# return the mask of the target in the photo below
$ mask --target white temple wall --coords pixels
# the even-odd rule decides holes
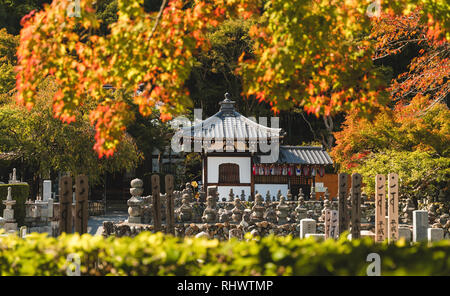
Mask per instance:
[[[255,184],[255,192],[258,191],[262,196],[265,199],[266,194],[269,189],[272,198],[274,196],[276,197],[279,189],[280,190],[281,190],[282,195],[286,197],[287,195],[288,189],[288,185],[286,184]]]
[[[233,189],[234,197],[236,198],[240,198],[241,192],[243,189],[246,197],[244,198],[247,200],[248,200],[251,192],[251,187],[249,186],[218,186],[219,200],[222,201],[222,198],[226,198],[226,199],[228,202],[230,189]]]
[[[219,165],[225,163],[231,163],[239,165],[239,171],[240,183],[251,183],[251,162],[250,157],[208,157],[207,169],[208,179],[208,183],[219,183]],[[228,192],[225,196],[228,197]],[[232,187],[237,187],[236,185]]]

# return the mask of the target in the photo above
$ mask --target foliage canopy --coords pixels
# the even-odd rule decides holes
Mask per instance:
[[[58,90],[53,98],[54,114],[65,122],[74,122],[75,111],[89,96],[98,106],[90,112],[90,119],[96,130],[96,141],[94,148],[100,156],[111,156],[117,148],[131,114],[128,105],[122,100],[112,99],[103,86],[108,83],[117,89],[136,91],[140,85],[145,85],[143,93],[133,98],[143,116],[150,114],[155,107],[159,110],[161,119],[167,120],[191,105],[185,83],[194,65],[194,53],[209,46],[204,34],[225,19],[237,15],[244,18],[256,17],[256,23],[249,31],[255,42],[254,49],[255,59],[242,56],[241,70],[244,80],[244,94],[252,94],[271,103],[274,111],[296,105],[304,106],[307,111],[326,115],[345,110],[367,113],[371,107],[385,103],[384,86],[380,72],[372,66],[373,44],[362,37],[370,29],[370,20],[365,14],[368,5],[356,0],[338,1],[267,1],[263,8],[261,1],[216,0],[206,1],[192,1],[188,6],[177,0],[163,3],[161,13],[145,13],[142,0],[117,0],[118,20],[107,27],[111,34],[102,37],[93,33],[101,27],[91,0],[81,0],[81,18],[68,17],[66,11],[72,1],[64,0],[54,2],[38,13],[28,15],[23,19],[18,52],[19,60],[17,80],[18,102],[29,108],[33,106],[38,83],[42,76],[50,75],[56,78]],[[428,33],[441,38],[449,38],[443,30],[449,24],[445,1],[420,1],[404,0],[386,4],[386,12],[409,12],[418,5],[422,5],[421,17],[428,20]]]

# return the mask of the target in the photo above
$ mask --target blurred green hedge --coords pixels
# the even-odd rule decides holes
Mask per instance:
[[[24,225],[25,215],[25,203],[29,197],[30,189],[28,184],[24,183],[20,183],[16,184],[0,184],[0,216],[2,216],[4,207],[2,200],[6,200],[8,187],[12,187],[12,197],[17,203],[13,206],[15,219],[19,226]]]
[[[450,275],[450,240],[445,240],[431,245],[424,243],[411,246],[402,240],[394,244],[374,244],[369,238],[351,241],[342,238],[336,241],[330,240],[320,243],[311,238],[302,240],[297,238],[272,236],[251,239],[247,236],[247,241],[232,240],[227,242],[197,238],[178,238],[160,233],[155,234],[144,232],[133,238],[127,237],[120,238],[85,235],[62,235],[57,238],[47,237],[43,234],[33,233],[25,239],[14,236],[0,237],[0,275],[66,275],[66,269],[70,263],[66,259],[69,253],[77,253],[81,260],[81,274],[86,275],[270,275],[366,275],[367,268],[371,262],[365,262],[369,253],[378,253],[381,258],[381,275]]]

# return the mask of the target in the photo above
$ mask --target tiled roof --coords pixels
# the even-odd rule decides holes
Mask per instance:
[[[264,142],[268,139],[277,139],[281,137],[282,133],[281,128],[270,128],[260,124],[256,123],[256,119],[251,119],[244,116],[237,112],[234,107],[234,102],[227,98],[221,102],[221,108],[216,114],[191,127],[184,128],[180,131],[182,137],[189,137],[194,140],[202,140],[241,141],[255,142],[260,141]]]
[[[278,161],[282,163],[299,164],[325,165],[330,165],[334,163],[331,158],[326,151],[322,147],[318,146],[280,146],[280,153]]]

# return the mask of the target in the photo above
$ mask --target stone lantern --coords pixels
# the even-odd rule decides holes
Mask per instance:
[[[4,226],[3,226],[6,232],[13,232],[17,231],[17,223],[15,222],[14,215],[14,211],[11,207],[16,204],[16,201],[12,199],[12,188],[8,186],[8,190],[7,199],[3,201],[3,203],[6,207],[3,211]]]
[[[139,179],[133,179],[131,182],[130,194],[133,196],[127,201],[129,218],[128,219],[128,223],[141,223],[141,216],[142,212],[141,207],[144,203],[144,201],[142,198],[143,190],[144,192],[143,185],[143,181]]]

